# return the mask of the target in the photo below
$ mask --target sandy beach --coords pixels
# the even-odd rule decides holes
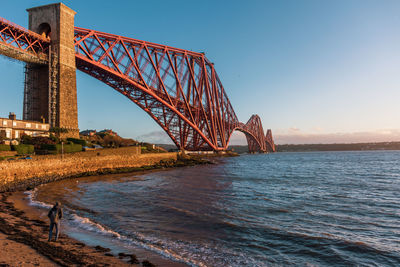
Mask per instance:
[[[94,248],[70,238],[63,233],[60,234],[59,242],[48,242],[48,223],[42,220],[37,219],[34,213],[27,213],[26,209],[22,208],[23,203],[21,197],[24,194],[18,193],[14,194],[8,193],[4,193],[0,195],[0,246],[3,253],[0,254],[0,266],[92,266],[133,266],[127,262],[132,260],[130,256],[123,257],[124,261],[108,253],[108,249],[104,249],[100,247]],[[20,199],[19,203],[16,199]]]
[[[32,172],[27,168],[25,174],[14,175],[17,179],[10,180],[2,179],[7,192],[0,193],[0,249],[6,253],[0,253],[0,266],[126,266],[187,266],[187,265],[173,261],[140,247],[129,253],[121,251],[112,251],[108,248],[103,248],[99,243],[91,246],[67,236],[62,227],[59,242],[47,242],[49,225],[47,214],[47,210],[29,205],[29,201],[24,191],[52,181],[69,178],[59,173],[53,173],[51,180],[47,177],[49,172],[45,171],[41,175],[31,178]],[[182,161],[175,161],[176,153],[133,155],[134,161],[121,164],[122,169],[114,168],[106,169],[106,173],[122,172],[142,170],[162,169],[190,165],[210,163],[208,161],[187,159]],[[42,168],[46,165],[38,163],[55,162],[60,163],[59,159],[43,156],[38,156],[32,162],[18,161],[12,164],[20,164],[23,168],[32,163]],[[89,174],[104,174],[98,171],[105,165],[96,163],[89,173],[81,174],[75,174],[75,179],[80,176],[86,176],[93,177]],[[103,155],[94,159],[108,159],[116,155],[109,154]],[[53,165],[51,171],[56,172],[60,170],[71,170],[71,168],[55,168]],[[2,172],[10,170],[10,163],[6,162]],[[82,155],[75,155],[71,158],[82,160]],[[22,168],[12,168],[15,172]],[[75,172],[78,168],[72,168]]]
[[[132,253],[119,253],[100,246],[89,246],[81,242],[67,236],[62,230],[58,242],[47,242],[49,228],[48,223],[44,217],[44,211],[33,207],[29,206],[27,201],[26,196],[23,192],[15,192],[13,193],[4,193],[0,194],[0,246],[2,253],[0,253],[0,266],[111,266],[186,266],[186,265],[166,259],[157,254],[141,249]]]

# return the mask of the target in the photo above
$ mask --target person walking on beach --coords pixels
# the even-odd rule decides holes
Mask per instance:
[[[48,240],[49,242],[51,241],[54,227],[56,228],[55,237],[55,241],[57,241],[59,235],[60,221],[63,216],[62,207],[61,209],[60,204],[61,203],[57,202],[56,203],[50,210],[48,214],[49,220],[50,218],[50,223],[49,236]]]

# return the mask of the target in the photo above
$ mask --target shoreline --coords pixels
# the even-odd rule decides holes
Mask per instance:
[[[5,253],[1,253],[0,258],[0,266],[88,266],[94,264],[98,266],[141,266],[137,264],[132,265],[115,257],[111,257],[105,250],[97,249],[71,238],[61,231],[59,241],[55,242],[47,242],[48,224],[42,220],[33,212],[29,212],[21,206],[21,204],[11,199],[18,193],[12,193],[9,192],[0,194],[0,237],[0,246]]]
[[[147,249],[139,247],[134,247],[128,251],[124,250],[116,250],[97,241],[89,243],[69,235],[65,222],[61,222],[61,232],[58,242],[47,242],[49,225],[47,215],[48,210],[40,207],[29,205],[29,199],[25,192],[18,191],[16,192],[9,192],[0,194],[0,248],[7,248],[6,243],[11,244],[11,247],[19,247],[19,249],[11,254],[6,252],[7,258],[0,254],[0,266],[43,266],[148,266],[184,267],[189,265],[183,263],[174,261]],[[29,259],[25,261],[21,260],[26,253],[32,256],[37,260]]]
[[[140,160],[134,164],[119,164],[119,167],[100,167],[99,165],[91,169],[84,168],[86,170],[66,173],[57,173],[57,172],[50,174],[44,171],[42,176],[35,176],[27,177],[22,179],[16,176],[11,179],[4,181],[0,184],[0,193],[7,192],[12,192],[26,190],[31,190],[40,185],[56,181],[67,179],[111,174],[132,173],[142,171],[156,170],[163,169],[182,167],[206,164],[212,164],[214,163],[204,157],[179,157],[175,152],[171,155],[155,154],[156,155],[149,154],[145,154],[141,159],[148,157],[157,156],[156,160],[152,160],[151,164],[140,164]],[[136,161],[139,158],[135,157]],[[56,171],[53,168],[52,171]]]
[[[9,184],[6,191],[0,187],[0,247],[6,251],[5,255],[0,256],[0,266],[14,266],[23,264],[25,266],[69,266],[73,265],[84,266],[94,265],[99,266],[159,266],[189,266],[184,263],[174,261],[151,251],[142,248],[134,249],[135,254],[122,252],[111,254],[109,248],[104,248],[98,245],[91,246],[69,236],[61,230],[59,242],[47,242],[48,228],[47,218],[40,209],[29,205],[25,191],[31,190],[40,185],[60,180],[95,176],[156,171],[204,164],[214,164],[216,160],[210,161],[208,157],[178,157],[174,159],[162,160],[155,164],[136,167],[106,168],[50,179],[29,179],[22,182]],[[28,259],[23,257],[23,255],[29,255]]]

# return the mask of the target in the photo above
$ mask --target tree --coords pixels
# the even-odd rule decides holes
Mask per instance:
[[[51,129],[50,127],[50,132],[53,133],[55,133],[56,136],[59,137],[61,133],[67,133],[68,131],[68,129],[60,127],[52,127]]]
[[[32,137],[26,134],[22,134],[20,140],[22,144],[32,144]]]

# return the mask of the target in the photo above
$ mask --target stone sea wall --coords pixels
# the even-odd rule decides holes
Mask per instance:
[[[173,165],[176,161],[177,157],[177,153],[166,153],[138,154],[128,149],[106,149],[102,150],[67,154],[62,157],[61,155],[41,156],[34,156],[33,159],[6,161],[0,161],[0,192],[29,189],[41,184],[67,178],[101,174],[126,172],[149,169],[156,165],[156,168]]]

